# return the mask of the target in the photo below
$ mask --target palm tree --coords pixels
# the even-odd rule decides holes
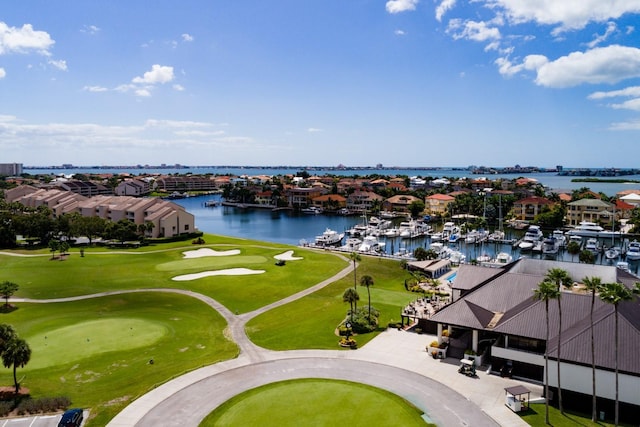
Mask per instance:
[[[614,306],[615,324],[614,340],[615,350],[615,425],[618,426],[619,414],[619,401],[618,366],[618,307],[621,302],[628,301],[633,299],[633,295],[631,290],[621,283],[614,282],[603,284],[600,293],[601,300]]]
[[[370,287],[374,285],[374,281],[372,277],[368,275],[363,275],[360,280],[360,284],[361,286],[365,286],[367,288],[368,298],[368,318],[370,322],[371,316],[371,304],[370,291]]]
[[[354,291],[357,287],[356,267],[357,262],[361,260],[361,259],[360,255],[356,252],[351,252],[349,256],[349,257],[353,263],[354,283]]]
[[[569,287],[573,281],[569,274],[564,270],[560,268],[551,268],[544,277],[555,284],[558,291],[556,299],[558,306],[558,326],[557,349],[557,374],[558,396],[558,404],[560,412],[563,414],[562,394],[561,381],[560,367],[562,320],[561,297],[561,287]]]
[[[594,325],[593,316],[595,301],[595,295],[602,285],[600,277],[585,277],[582,281],[585,287],[591,294],[590,324],[591,338],[591,347],[592,369],[592,423],[597,421],[597,415],[596,407],[597,403],[596,386],[595,353]]]
[[[549,410],[548,406],[549,402],[549,391],[548,368],[548,358],[549,336],[549,301],[558,297],[559,292],[557,286],[552,282],[545,278],[538,286],[538,288],[534,290],[534,299],[544,301],[545,305],[546,319],[546,341],[544,358],[545,360],[545,423],[549,425]]]
[[[359,299],[359,295],[355,289],[351,288],[347,288],[344,293],[343,296],[343,302],[348,302],[350,305],[350,317],[352,323],[353,321],[353,316],[354,312],[357,307],[357,302]]]
[[[31,350],[25,339],[14,337],[15,338],[8,342],[4,352],[2,354],[2,359],[3,365],[7,368],[13,367],[13,373],[15,388],[15,393],[18,394],[20,386],[17,380],[17,367],[24,367],[29,362],[31,355]]]
[[[16,333],[12,326],[7,324],[0,324],[0,354],[3,353],[9,342],[13,341],[16,337]]]

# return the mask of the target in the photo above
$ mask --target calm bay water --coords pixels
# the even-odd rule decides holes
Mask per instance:
[[[232,207],[206,207],[205,202],[220,196],[202,196],[173,200],[184,207],[195,216],[196,228],[207,233],[295,245],[315,242],[315,237],[328,228],[342,233],[355,225],[363,222],[363,218],[356,216],[320,215],[307,215],[284,211],[275,214],[267,209],[240,209]],[[521,255],[518,248],[514,248],[509,244],[485,243],[481,245],[467,244],[462,240],[452,246],[466,255],[467,262],[484,254],[494,257],[498,252],[508,252],[515,260],[522,255],[528,257],[541,258],[542,254],[529,252]],[[427,236],[414,239],[390,238],[379,237],[380,241],[385,243],[385,253],[389,255],[398,251],[402,248],[412,253],[417,247],[429,248],[431,241]],[[525,231],[505,229],[508,238],[519,239]],[[577,256],[572,258],[566,251],[561,251],[556,259],[577,262]],[[614,264],[600,255],[596,260],[597,264]],[[630,264],[633,272],[638,272],[638,262]],[[608,246],[613,245],[610,239],[600,241]],[[614,244],[621,245],[619,239]]]

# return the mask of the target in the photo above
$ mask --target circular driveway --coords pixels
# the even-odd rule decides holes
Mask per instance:
[[[433,380],[416,373],[395,367],[371,362],[348,359],[316,357],[305,358],[272,360],[229,369],[196,382],[176,392],[149,410],[135,425],[141,427],[155,427],[159,425],[166,427],[196,426],[213,410],[229,399],[250,389],[274,382],[291,379],[316,378],[347,380],[366,384],[387,390],[404,398],[423,410],[433,422],[440,426],[463,426],[494,427],[499,425],[474,404],[453,390]]]

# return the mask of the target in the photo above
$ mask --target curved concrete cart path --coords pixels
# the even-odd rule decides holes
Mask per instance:
[[[336,275],[293,295],[248,313],[236,315],[214,299],[192,291],[173,289],[146,289],[106,292],[97,294],[47,300],[37,300],[12,298],[12,301],[38,303],[73,301],[110,295],[139,292],[167,292],[184,294],[203,301],[221,314],[227,320],[230,338],[240,347],[240,357],[190,372],[164,384],[137,399],[111,420],[107,427],[156,426],[195,426],[211,411],[228,399],[251,388],[282,380],[301,378],[343,379],[367,384],[388,390],[408,400],[424,411],[440,426],[527,426],[525,422],[504,405],[504,388],[517,384],[515,380],[505,379],[480,372],[478,377],[470,378],[457,373],[457,361],[433,360],[424,349],[434,337],[394,330],[384,332],[359,350],[300,350],[277,352],[258,347],[251,342],[245,332],[245,324],[255,316],[308,295],[354,272],[351,264]],[[542,388],[528,384],[534,398],[541,395]]]

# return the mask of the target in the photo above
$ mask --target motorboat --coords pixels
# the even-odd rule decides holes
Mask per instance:
[[[612,230],[606,230],[601,226],[593,222],[586,221],[582,221],[579,225],[575,226],[573,229],[568,231],[567,234],[572,235],[576,235],[586,237],[600,237],[620,235],[620,232],[610,231]]]
[[[570,235],[568,241],[569,239],[569,243],[574,242],[578,244],[580,247],[582,244],[582,237],[577,235]]]
[[[635,241],[630,242],[626,254],[626,259],[631,261],[640,260],[640,244],[637,240],[633,240]]]
[[[443,226],[442,235],[443,235],[443,239],[448,239],[451,234],[459,234],[460,232],[460,227],[459,227],[453,222],[445,222]]]
[[[412,220],[410,221],[404,221],[400,223],[400,231],[399,236],[402,238],[409,238],[411,239],[423,236],[429,232],[431,228],[430,226],[418,221]]]
[[[629,271],[629,263],[624,261],[620,261],[616,263],[616,267],[624,271]]]
[[[618,258],[620,256],[621,252],[621,248],[617,246],[612,246],[605,251],[605,258],[609,260],[613,260]]]
[[[321,234],[323,235],[316,236],[315,241],[316,245],[325,246],[330,246],[335,245],[340,243],[344,237],[344,233],[339,233],[336,231],[329,228],[325,228],[327,229]]]
[[[299,211],[305,214],[315,215],[320,214],[323,212],[322,208],[321,208],[314,206],[309,206],[311,207],[304,208]]]
[[[383,235],[386,237],[390,237],[391,238],[399,236],[400,232],[400,231],[398,228],[394,227],[392,228],[390,228],[384,231]]]
[[[468,244],[473,244],[477,242],[478,238],[478,234],[477,230],[473,230],[469,232],[468,232],[465,237],[465,243]]]
[[[457,233],[453,233],[449,236],[448,241],[450,243],[457,243],[461,236]]]
[[[348,237],[350,238],[347,238],[344,245],[338,248],[338,249],[346,251],[351,252],[358,250],[358,249],[362,243],[362,240],[358,238],[352,237]]]
[[[449,255],[449,260],[450,260],[452,264],[457,265],[464,264],[466,260],[466,255],[460,251],[458,250],[452,250]]]
[[[560,247],[558,240],[555,236],[551,235],[544,239],[542,247],[542,253],[547,256],[553,256],[557,255]]]
[[[488,241],[491,242],[500,242],[505,240],[505,235],[504,231],[499,230],[495,230],[495,231],[489,234],[488,237]]]
[[[543,237],[543,234],[538,225],[530,225],[525,234],[521,242],[519,243],[518,247],[523,251],[533,250],[537,243],[539,243]]]
[[[598,252],[599,251],[598,242],[596,238],[588,238],[585,244],[585,250],[588,250],[594,253],[594,254]]]
[[[512,262],[513,260],[513,256],[506,252],[501,252],[496,255],[495,262],[497,264],[508,264]]]
[[[444,244],[441,242],[432,242],[429,247],[429,249],[434,251],[436,254],[440,255],[444,248]]]
[[[557,241],[559,248],[561,248],[565,247],[567,243],[567,239],[563,231],[557,229],[552,232],[552,235]]]
[[[364,238],[358,249],[359,252],[367,253],[378,252],[382,251],[386,243],[380,242],[375,236],[369,235]]]
[[[431,241],[434,242],[438,242],[443,240],[443,233],[441,232],[435,232],[437,233],[432,233],[430,236]]]
[[[491,261],[491,257],[486,253],[487,252],[483,253],[476,258],[476,261],[481,264],[486,263]]]

